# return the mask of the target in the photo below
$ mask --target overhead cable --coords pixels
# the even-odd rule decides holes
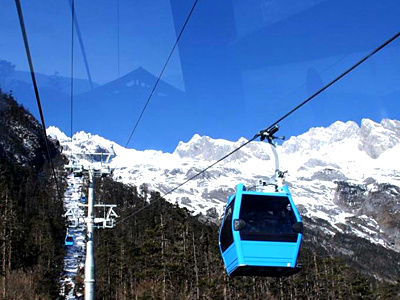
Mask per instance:
[[[50,154],[49,144],[47,136],[45,121],[40,99],[35,73],[32,60],[28,41],[27,34],[24,21],[20,0],[15,0],[15,2],[19,19],[20,25],[27,57],[29,66],[36,99],[38,107],[40,117],[42,125],[43,134],[48,157],[49,158],[56,186],[58,196],[61,200],[61,196],[57,178],[52,158]]]
[[[71,141],[72,143],[73,133],[73,96],[74,92],[73,88],[74,78],[74,30],[75,10],[75,2],[76,1],[72,0],[71,9],[71,72],[70,81],[71,85],[70,98],[70,111],[71,115],[70,119]]]
[[[119,223],[120,223],[133,216],[137,214],[149,206],[156,202],[160,200],[164,197],[172,193],[177,190],[184,185],[196,178],[222,161],[233,154],[238,151],[245,146],[256,139],[257,137],[258,136],[254,136],[253,138],[244,143],[215,162],[196,174],[192,176],[188,179],[169,191],[160,196],[160,198],[156,199],[146,206],[145,206],[131,214],[125,217],[125,218],[118,222]]]
[[[305,82],[295,88],[288,93],[278,98],[282,101],[287,99],[291,97],[297,93],[300,90],[306,86],[307,82],[306,80]],[[320,75],[324,74],[324,73],[332,68],[349,56],[349,54],[346,54],[342,56],[337,60],[330,65],[326,67],[320,71],[319,72]]]
[[[188,23],[197,4],[198,0],[195,0],[195,1],[187,17],[177,38],[173,46],[163,67],[156,81],[140,114],[135,124],[127,142],[125,146],[126,147],[127,147],[140,122],[145,111],[151,99],[165,70],[175,49],[176,48],[183,33]]]
[[[93,90],[94,87],[91,75],[88,61],[82,36],[80,29],[79,22],[78,24],[78,19],[75,12],[74,13],[74,22],[75,28],[80,46],[82,54],[84,61],[84,63],[88,79],[89,80],[90,90]],[[73,0],[68,0],[72,12],[73,3]]]
[[[212,164],[188,179],[174,188],[165,193],[161,196],[147,205],[130,214],[117,223],[121,223],[139,213],[156,202],[161,200],[164,197],[170,194],[197,177],[227,158],[245,146],[259,137],[261,137],[266,133],[270,132],[278,123],[282,121],[290,115],[309,102],[325,90],[341,79],[360,65],[375,54],[381,50],[400,36],[400,31],[393,36],[387,40],[352,66],[338,76],[330,82],[313,94],[303,101],[298,105],[287,113],[271,124],[270,126],[256,134],[250,139]]]
[[[117,70],[118,78],[120,78],[120,0],[117,0]]]
[[[284,115],[276,121],[270,125],[267,129],[263,130],[264,131],[265,131],[271,128],[276,125],[296,111],[304,105],[313,99],[318,95],[335,83],[351,72],[368,59],[381,50],[400,36],[400,31],[393,36],[387,40],[375,49],[360,60],[342,73],[330,82],[317,91],[302,102],[290,111]]]

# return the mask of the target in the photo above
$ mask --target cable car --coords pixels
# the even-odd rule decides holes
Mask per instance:
[[[275,188],[273,192],[257,191],[248,191],[243,184],[239,184],[236,189],[236,193],[228,198],[223,220],[220,227],[219,238],[219,245],[226,270],[229,276],[264,276],[275,277],[290,276],[297,273],[301,270],[301,266],[297,264],[297,260],[301,244],[303,228],[300,215],[294,203],[289,189],[284,183],[284,172],[279,171],[279,165],[277,153],[273,141],[273,134],[277,129],[273,132],[267,132],[266,136],[272,147],[275,159],[275,174],[269,183],[264,182],[257,188],[262,189],[272,184]]]
[[[65,246],[73,246],[74,244],[74,240],[73,236],[68,233],[67,234],[65,238]]]

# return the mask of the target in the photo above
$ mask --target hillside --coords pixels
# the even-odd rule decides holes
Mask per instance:
[[[41,127],[35,118],[13,99],[13,97],[0,92],[0,240],[0,299],[55,299],[58,293],[58,287],[57,278],[62,266],[63,250],[63,241],[65,234],[64,220],[60,217],[63,213],[62,199],[57,196],[53,177],[50,168]],[[57,141],[50,141],[50,151],[59,175],[58,179],[62,193],[64,188],[63,171],[64,159]]]
[[[231,192],[232,188],[212,190],[213,186],[240,180],[251,185],[250,174],[256,178],[268,178],[261,172],[257,176],[258,165],[263,161],[270,164],[269,156],[264,154],[268,145],[259,142],[252,144],[220,167],[199,178],[192,190],[186,188],[165,201],[156,190],[163,179],[168,186],[194,173],[243,141],[233,142],[196,136],[188,143],[180,143],[173,154],[154,151],[139,151],[124,148],[102,138],[79,132],[72,143],[57,128],[50,128],[49,134],[59,139],[60,144],[55,140],[51,140],[51,153],[58,171],[63,195],[66,185],[62,169],[66,161],[61,153],[61,145],[66,153],[82,149],[115,151],[110,165],[117,166],[114,178],[104,178],[96,183],[96,193],[103,203],[117,203],[121,222],[112,230],[96,231],[97,293],[99,299],[304,299],[395,299],[399,297],[399,269],[393,262],[400,261],[397,246],[397,221],[398,179],[383,162],[397,146],[397,139],[391,146],[365,151],[372,148],[357,146],[357,156],[367,161],[380,160],[362,171],[374,168],[375,172],[361,183],[349,176],[351,167],[343,162],[331,160],[327,149],[332,146],[332,136],[339,131],[335,126],[354,126],[350,124],[339,123],[328,129],[313,130],[302,136],[291,139],[278,150],[289,160],[296,152],[299,156],[291,161],[298,170],[297,181],[289,182],[295,194],[306,225],[305,237],[299,261],[303,264],[303,271],[295,276],[283,279],[265,278],[227,278],[218,249],[218,212],[225,199],[220,195]],[[0,286],[1,298],[56,299],[59,292],[58,279],[61,274],[65,231],[63,202],[56,195],[55,187],[48,164],[40,124],[10,96],[1,93],[0,143],[1,165],[1,222],[0,233],[2,269]],[[313,161],[302,152],[320,151]],[[354,127],[356,132],[349,137],[358,141],[362,129]],[[75,287],[82,290],[82,276],[75,278]],[[348,147],[346,138],[339,137],[340,147]],[[315,205],[314,197],[318,197],[326,207]],[[156,181],[149,175],[153,173],[164,174]],[[316,193],[310,184],[318,186],[324,193]],[[150,207],[137,214],[137,210],[150,203]],[[186,202],[182,201],[182,192],[189,195]],[[323,139],[327,131],[331,131],[331,137]],[[307,159],[306,164],[299,161],[300,157]],[[376,165],[383,167],[377,173]]]
[[[216,224],[202,221],[197,217],[192,216],[188,210],[167,202],[157,193],[148,191],[143,185],[140,189],[107,179],[103,179],[97,186],[96,192],[105,203],[117,203],[122,220],[148,203],[152,203],[148,208],[118,224],[114,230],[98,230],[96,239],[97,289],[99,299],[214,299],[344,299],[399,299],[399,282],[393,284],[381,282],[361,274],[359,269],[350,268],[340,257],[320,253],[312,242],[306,241],[303,245],[299,260],[303,265],[303,270],[298,274],[289,278],[262,278],[258,277],[238,278],[228,278],[224,270],[217,243],[218,228]],[[306,231],[308,237],[313,235],[310,231]]]
[[[313,128],[300,136],[292,137],[277,148],[280,155],[281,169],[288,170],[287,182],[292,191],[294,199],[302,214],[306,227],[305,240],[313,245],[316,252],[326,255],[338,256],[355,268],[366,275],[394,283],[400,275],[399,231],[400,209],[399,199],[400,191],[400,178],[397,171],[400,167],[396,154],[400,146],[400,121],[384,119],[380,124],[364,118],[360,126],[354,122],[337,122],[326,128]],[[146,185],[148,189],[164,193],[186,180],[244,142],[243,138],[235,142],[196,135],[188,142],[180,142],[173,153],[163,153],[159,151],[138,151],[134,149],[127,149],[113,142],[89,133],[80,132],[75,135],[72,143],[57,128],[49,128],[50,134],[59,139],[66,152],[83,150],[114,153],[110,165],[115,168],[114,179],[123,183],[134,186]],[[269,144],[260,142],[253,142],[230,157],[225,161],[206,172],[167,197],[170,202],[186,208],[194,215],[199,215],[211,221],[218,222],[228,195],[233,193],[236,184],[242,182],[249,187],[254,186],[258,179],[267,179],[272,175],[273,165]]]

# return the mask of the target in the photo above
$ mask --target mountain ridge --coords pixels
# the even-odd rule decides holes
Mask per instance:
[[[343,244],[349,236],[354,241],[361,238],[368,247],[382,247],[396,256],[400,251],[400,188],[400,175],[397,171],[400,166],[400,162],[395,158],[400,147],[400,121],[385,119],[379,124],[365,118],[359,126],[353,121],[343,122],[339,121],[326,128],[320,127],[312,129],[277,146],[282,170],[288,172],[287,183],[291,189],[294,200],[305,220],[306,224],[313,236],[321,234],[333,243],[327,247],[343,255],[362,254],[360,248]],[[137,186],[146,185],[153,190],[166,193],[187,180],[246,141],[243,137],[234,142],[195,134],[188,142],[180,142],[173,153],[152,150],[142,151],[128,149],[98,136],[77,132],[72,141],[60,141],[63,146],[72,150],[113,150],[116,154],[111,158],[110,167],[115,168],[114,179],[123,183]],[[247,187],[253,187],[259,179],[268,180],[275,170],[269,143],[254,141],[214,167],[203,173],[166,197],[170,201],[188,209],[194,214],[201,214],[207,219],[217,221],[222,214],[227,197],[234,192],[235,185],[242,181]],[[394,273],[400,274],[400,265],[394,268]],[[57,136],[53,129],[49,128],[50,135]],[[389,275],[377,272],[383,277]],[[339,249],[352,249],[347,252]]]

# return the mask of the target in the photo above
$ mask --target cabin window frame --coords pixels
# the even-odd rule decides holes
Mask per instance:
[[[233,230],[232,226],[233,220],[234,205],[235,199],[233,199],[229,204],[227,207],[225,211],[223,223],[221,229],[221,248],[222,252],[224,252],[234,243]]]

